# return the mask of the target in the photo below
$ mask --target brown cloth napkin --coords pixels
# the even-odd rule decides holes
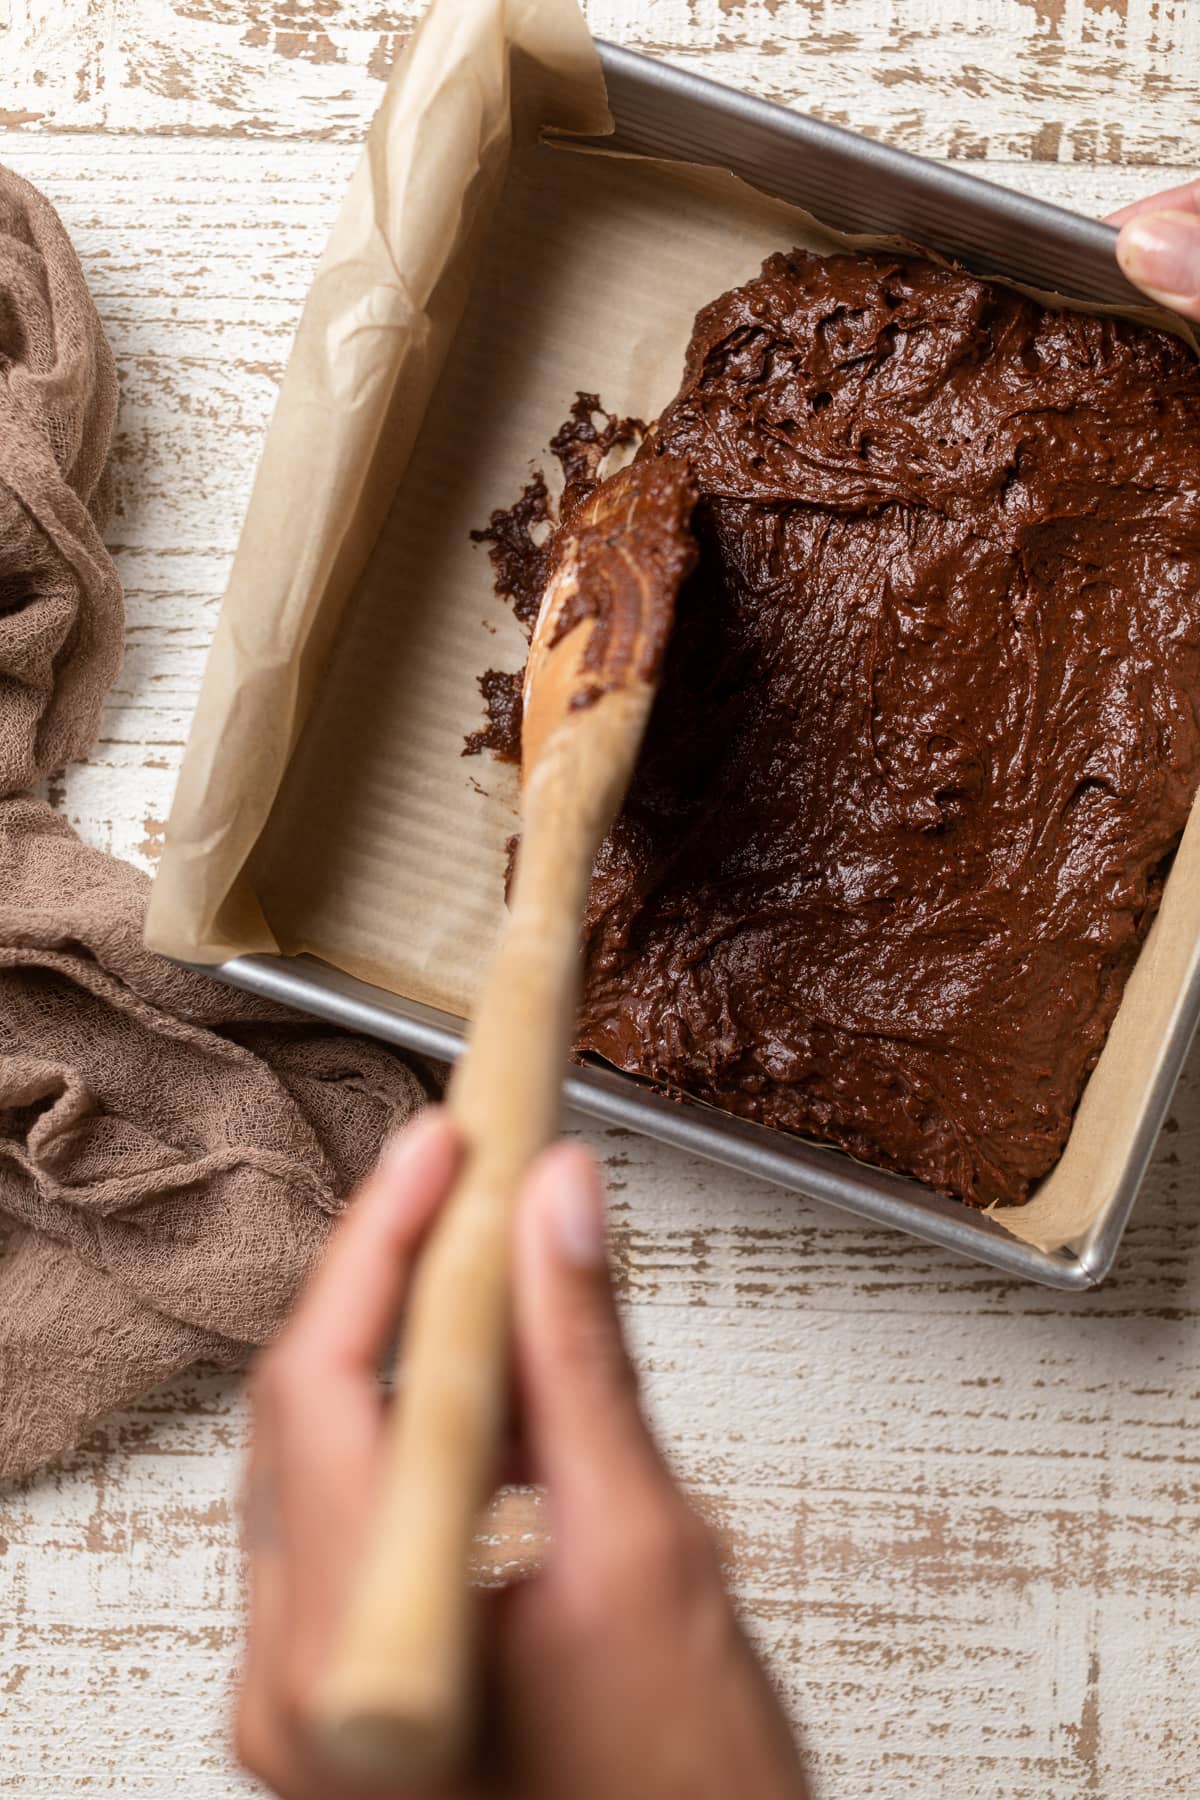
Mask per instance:
[[[122,652],[123,606],[117,575],[100,537],[109,509],[106,469],[117,396],[113,360],[74,253],[54,209],[25,182],[0,167],[0,1239],[0,1480],[25,1474],[69,1448],[98,1416],[201,1359],[232,1367],[276,1331],[347,1192],[371,1163],[382,1138],[425,1098],[420,1079],[383,1047],[298,1018],[157,959],[141,943],[148,883],[138,871],[84,845],[50,807],[24,790],[89,749]]]

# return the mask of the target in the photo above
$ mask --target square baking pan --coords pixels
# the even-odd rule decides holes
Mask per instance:
[[[765,193],[835,222],[843,231],[904,237],[960,261],[978,273],[1002,275],[1081,300],[1132,307],[1142,299],[1119,274],[1112,228],[613,46],[599,45],[616,130],[602,147],[635,155],[708,164],[727,169]],[[989,1218],[918,1183],[859,1163],[841,1152],[733,1117],[706,1105],[666,1098],[630,1076],[602,1066],[579,1066],[567,1078],[569,1107],[742,1170],[1005,1272],[1066,1291],[1094,1286],[1108,1273],[1200,1015],[1200,970],[1196,971],[1174,1008],[1121,1170],[1103,1213],[1073,1246],[1051,1253],[1021,1242]],[[465,1021],[451,1014],[402,998],[309,956],[246,955],[204,969],[226,982],[433,1058],[452,1061],[464,1043]]]

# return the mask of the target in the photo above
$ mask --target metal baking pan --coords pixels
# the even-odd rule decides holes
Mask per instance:
[[[902,236],[960,260],[979,273],[1002,274],[1084,299],[1130,305],[1142,299],[1125,281],[1114,258],[1115,231],[1101,224],[610,45],[599,45],[617,132],[603,144],[632,153],[721,165],[769,193],[852,231]],[[1107,1212],[1073,1248],[1050,1254],[1020,1243],[991,1220],[908,1179],[865,1166],[837,1151],[732,1117],[705,1105],[673,1102],[614,1069],[579,1067],[565,1086],[570,1107],[777,1183],[1013,1275],[1067,1291],[1100,1283],[1109,1270],[1200,1015],[1200,982],[1195,981],[1176,1010],[1158,1079],[1149,1093],[1134,1144]],[[311,958],[254,955],[204,970],[230,983],[436,1059],[454,1060],[464,1040],[463,1020],[395,996]]]

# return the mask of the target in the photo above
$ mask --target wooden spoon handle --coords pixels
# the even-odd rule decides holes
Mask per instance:
[[[577,1000],[580,920],[595,843],[596,821],[574,807],[529,809],[510,917],[478,1008],[470,1044],[451,1087],[450,1104],[467,1146],[464,1167],[417,1270],[403,1338],[402,1387],[388,1436],[374,1525],[323,1693],[321,1725],[331,1751],[346,1763],[415,1781],[451,1768],[469,1736],[474,1606],[467,1582],[467,1558],[481,1507],[490,1492],[506,1419],[511,1243],[516,1195],[524,1169],[557,1130],[562,1079]]]

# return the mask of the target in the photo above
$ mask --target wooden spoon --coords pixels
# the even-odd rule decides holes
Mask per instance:
[[[468,1554],[481,1509],[492,1489],[507,1415],[511,1250],[515,1201],[526,1166],[558,1130],[562,1084],[578,1005],[581,923],[594,856],[627,790],[652,703],[678,591],[697,554],[689,523],[697,496],[685,464],[644,452],[627,468],[600,484],[560,525],[526,671],[522,736],[522,835],[508,917],[448,1099],[467,1148],[463,1168],[417,1271],[402,1338],[402,1390],[386,1443],[375,1519],[322,1695],[321,1720],[327,1745],[346,1764],[412,1780],[442,1776],[464,1755],[471,1738],[475,1607],[467,1581]]]

